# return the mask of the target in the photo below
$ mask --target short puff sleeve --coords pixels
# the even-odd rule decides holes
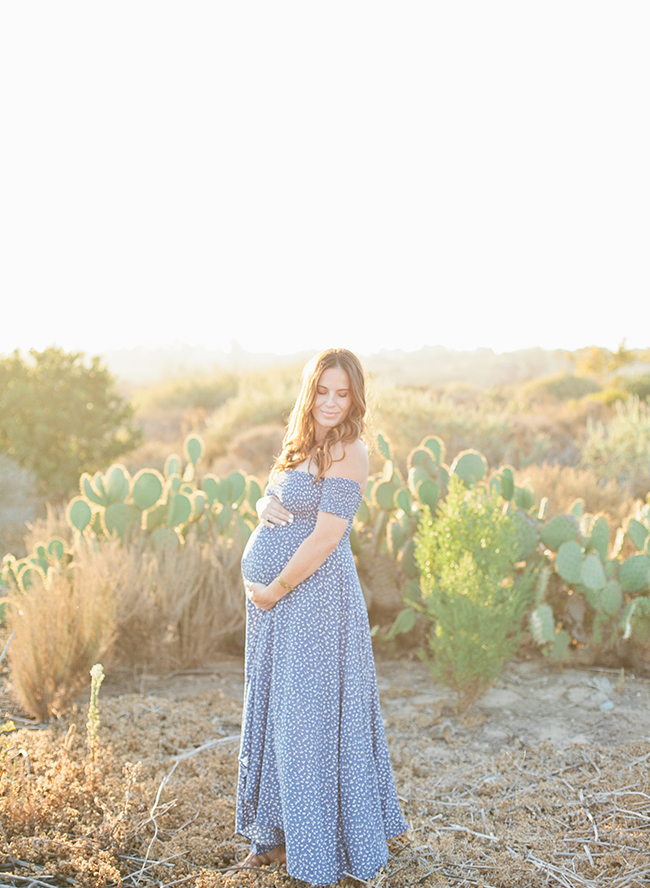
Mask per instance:
[[[345,477],[324,477],[322,484],[322,496],[317,510],[329,513],[350,520],[354,517],[363,498],[359,482]]]

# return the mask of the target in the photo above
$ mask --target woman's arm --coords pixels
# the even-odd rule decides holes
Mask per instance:
[[[348,520],[326,512],[319,512],[315,528],[312,532],[301,544],[281,572],[282,579],[290,588],[294,588],[314,573],[334,550],[342,538],[348,524]],[[245,581],[247,596],[255,605],[265,610],[272,608],[291,589],[285,589],[276,578],[267,587],[263,584]]]
[[[294,588],[314,573],[324,562],[338,545],[347,527],[348,520],[330,513],[319,511],[315,527],[311,534],[303,541],[281,572],[280,576],[287,586]],[[366,449],[362,442],[358,441],[347,447],[343,458],[335,462],[326,475],[344,477],[357,481],[363,491],[367,482],[368,468],[368,459]],[[276,578],[268,586],[258,583],[245,582],[248,598],[257,606],[265,610],[271,609],[289,591]]]

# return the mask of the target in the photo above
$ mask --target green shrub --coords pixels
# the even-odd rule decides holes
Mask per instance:
[[[496,491],[489,493],[483,485],[466,489],[459,479],[452,476],[447,497],[439,507],[435,519],[426,511],[416,542],[416,558],[421,571],[422,607],[429,626],[430,666],[433,676],[458,692],[465,703],[469,703],[490,685],[513,654],[522,636],[522,620],[533,599],[534,579],[530,568],[520,573],[515,567],[519,545],[519,529],[512,516],[504,513],[502,499]]]
[[[215,369],[214,373],[196,372],[157,383],[138,390],[133,398],[137,411],[144,413],[201,408],[210,411],[216,410],[238,392],[240,377],[236,371],[223,369]]]
[[[607,422],[587,420],[587,439],[582,451],[580,468],[590,469],[603,481],[614,480],[629,490],[633,496],[644,498],[650,489],[650,405],[633,395],[628,401],[616,402],[614,417]]]
[[[532,380],[524,385],[521,390],[523,398],[530,402],[549,400],[563,401],[568,400],[578,400],[583,397],[599,392],[601,388],[596,381],[591,378],[567,373],[563,373]]]
[[[31,361],[25,361],[16,350],[12,356],[0,359],[0,448],[20,465],[34,472],[43,494],[59,499],[76,487],[82,471],[93,471],[139,444],[143,435],[134,424],[132,407],[119,396],[113,376],[102,366],[100,358],[94,357],[88,367],[82,353],[68,353],[57,347],[51,347],[42,352],[30,350]]]

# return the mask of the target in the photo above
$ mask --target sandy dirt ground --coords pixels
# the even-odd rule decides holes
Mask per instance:
[[[650,883],[650,680],[598,668],[554,670],[545,660],[511,663],[496,683],[464,716],[456,715],[454,694],[435,684],[420,661],[378,659],[377,668],[383,713],[398,790],[410,830],[392,843],[389,866],[366,884],[377,887],[458,885],[511,888],[559,885],[569,888],[634,888]],[[131,828],[115,846],[111,860],[124,885],[269,886],[304,887],[278,867],[228,876],[223,870],[246,854],[246,843],[233,833],[237,748],[243,687],[242,660],[225,659],[203,670],[166,676],[110,671],[100,693],[102,760],[106,790],[120,809],[120,783],[129,768],[138,768],[128,791]],[[34,774],[47,759],[45,747],[59,748],[76,724],[76,739],[66,740],[70,756],[83,756],[84,698],[63,719],[39,730],[17,712],[6,692],[1,699],[5,717],[14,716],[20,732],[12,747],[25,749]],[[116,884],[119,880],[93,876],[93,853],[99,861],[99,852],[86,837],[79,854],[88,858],[85,876],[69,868],[67,882],[57,882],[56,850],[38,858],[34,836],[17,836],[7,845],[2,870],[5,884],[27,884],[10,880],[11,859],[36,860],[44,884]]]

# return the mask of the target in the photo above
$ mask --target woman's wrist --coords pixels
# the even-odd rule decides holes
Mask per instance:
[[[290,593],[295,588],[283,578],[279,575],[270,583],[268,588],[270,589],[272,594],[277,601]]]
[[[281,574],[276,577],[276,581],[281,587],[285,593],[293,592],[296,587],[292,585],[283,578]]]

